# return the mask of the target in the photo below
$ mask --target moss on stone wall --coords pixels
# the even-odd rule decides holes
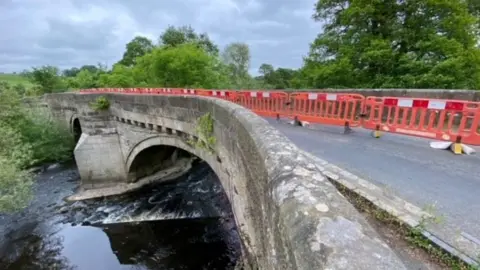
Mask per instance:
[[[101,97],[97,97],[94,101],[89,104],[92,109],[96,111],[108,110],[110,106],[110,103],[108,99],[104,96],[99,96]]]
[[[198,138],[197,140],[189,140],[189,142],[192,146],[206,150],[212,153],[215,152],[216,137],[214,135],[214,124],[213,119],[210,113],[207,113],[197,119],[196,131]]]

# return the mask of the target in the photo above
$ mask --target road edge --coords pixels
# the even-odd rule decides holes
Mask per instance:
[[[303,150],[300,150],[307,156],[315,161],[319,170],[332,182],[342,186],[371,203],[379,209],[385,211],[397,219],[402,223],[406,225],[411,229],[417,228],[425,218],[434,218],[433,215],[423,210],[419,207],[402,199],[386,189],[372,183],[372,182],[359,177],[320,158]],[[443,234],[444,238],[451,238],[442,233],[429,228],[422,228],[422,235],[432,243],[443,251],[462,261],[466,264],[475,267],[480,267],[480,261],[476,260],[474,254],[475,247],[463,244],[463,246],[457,245],[455,239],[449,239],[443,240],[438,235]]]

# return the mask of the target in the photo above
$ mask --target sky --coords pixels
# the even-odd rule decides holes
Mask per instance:
[[[125,50],[125,44],[138,35],[146,36],[156,43],[160,34],[170,25],[176,26],[191,25],[197,33],[206,32],[213,41],[222,49],[230,42],[243,42],[249,45],[251,53],[251,62],[250,73],[256,74],[261,63],[269,63],[276,67],[297,68],[302,65],[302,57],[308,53],[309,45],[321,30],[321,24],[312,19],[315,0],[86,0],[0,0],[0,73],[18,72],[35,66],[54,65],[62,69],[100,63],[110,66],[120,60]]]

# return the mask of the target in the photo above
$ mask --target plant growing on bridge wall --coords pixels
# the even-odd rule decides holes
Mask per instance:
[[[206,114],[202,116],[197,119],[197,124],[196,131],[199,139],[195,141],[191,140],[188,142],[192,145],[198,148],[204,149],[210,152],[214,152],[214,147],[216,143],[216,139],[214,136],[214,124],[213,119],[210,113],[206,113]]]
[[[90,103],[90,107],[94,110],[96,111],[100,111],[109,109],[110,105],[110,103],[108,99],[104,96],[99,96],[101,97],[97,97],[94,101]]]

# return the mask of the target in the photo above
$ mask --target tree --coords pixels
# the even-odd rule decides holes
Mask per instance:
[[[292,80],[298,76],[298,71],[293,69],[279,68],[275,70],[273,66],[269,64],[263,63],[259,69],[259,73],[263,75],[258,78],[264,82],[263,86],[267,88],[280,89],[288,89],[294,87]],[[298,87],[298,82],[294,85]]]
[[[194,44],[188,43],[172,47],[162,47],[156,48],[150,53],[138,59],[138,64],[134,67],[133,72],[136,82],[143,82],[151,86],[176,87],[215,88],[221,81],[221,75],[216,72],[218,69],[216,58],[212,56],[205,51]]]
[[[42,93],[50,93],[55,92],[61,90],[64,86],[61,79],[59,75],[59,68],[52,66],[41,66],[43,67],[34,68],[29,74],[29,79],[34,83],[39,85]]]
[[[212,55],[218,55],[219,50],[217,46],[210,40],[208,34],[204,33],[200,34],[195,33],[194,29],[190,26],[185,26],[179,27],[169,26],[161,35],[159,39],[159,45],[166,46],[175,47],[183,44],[190,43],[196,44],[196,45],[204,50],[208,53]]]
[[[127,43],[126,47],[126,51],[124,53],[122,58],[119,62],[119,64],[129,67],[135,65],[136,61],[136,58],[140,57],[150,52],[151,52],[154,47],[153,42],[149,39],[145,37],[140,36],[136,36],[135,38],[128,43]]]
[[[263,77],[266,77],[274,72],[274,67],[272,65],[263,63],[260,67],[259,69],[259,73],[262,74]]]
[[[62,73],[63,76],[68,77],[75,77],[80,71],[81,70],[75,67],[72,68],[68,69],[65,69]]]
[[[371,1],[330,0],[317,2],[314,18],[324,22],[324,30],[311,45],[310,52],[305,62],[304,70],[307,74],[307,80],[315,87],[371,87],[474,88],[479,87],[479,52],[476,47],[478,24],[466,2],[462,0],[419,0],[399,1],[395,0]]]
[[[98,67],[94,65],[84,65],[79,69],[80,73],[82,71],[87,71],[91,73],[97,73],[99,71],[99,67]]]
[[[235,85],[239,88],[245,82],[250,79],[248,72],[250,65],[250,54],[248,45],[244,43],[233,43],[228,45],[227,45],[223,53],[223,62],[227,65],[230,70],[231,74],[231,78]]]
[[[99,82],[99,86],[110,87],[123,87],[125,88],[137,86],[142,86],[135,83],[135,81],[132,68],[129,68],[120,64],[115,64],[110,74],[104,74],[100,75]]]
[[[81,69],[81,71],[75,76],[76,82],[77,87],[85,89],[86,88],[93,88],[98,87],[98,85],[96,77],[96,73],[92,72],[88,69]]]

